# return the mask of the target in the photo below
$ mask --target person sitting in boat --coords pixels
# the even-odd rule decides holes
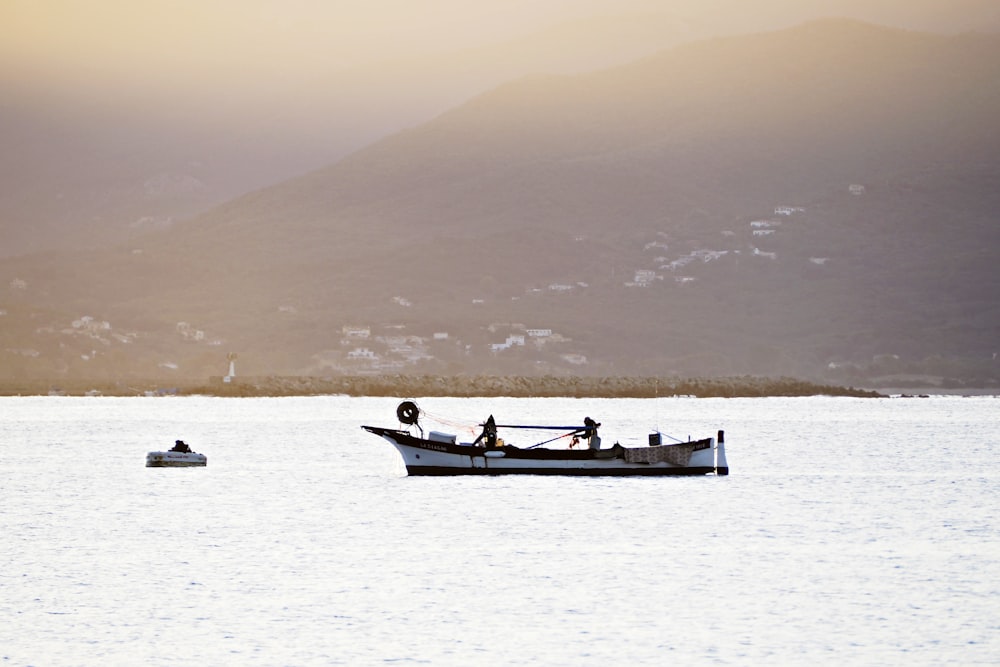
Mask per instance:
[[[187,453],[191,453],[192,451],[189,446],[181,440],[176,440],[174,447],[170,451],[174,452]]]
[[[472,444],[477,446],[481,441],[485,440],[485,447],[493,448],[497,446],[497,432],[494,418],[491,414],[490,416],[483,426],[484,426],[483,431],[475,440]]]

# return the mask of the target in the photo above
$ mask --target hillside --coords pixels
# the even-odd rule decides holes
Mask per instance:
[[[712,40],[680,46],[627,65],[581,75],[530,77],[500,86],[418,127],[398,133],[317,172],[241,197],[199,216],[110,251],[19,258],[3,265],[5,372],[11,375],[219,375],[229,351],[239,352],[240,367],[251,375],[355,372],[455,373],[792,375],[840,380],[862,373],[920,373],[996,381],[993,355],[999,323],[999,194],[1000,42],[992,36],[931,36],[845,21],[822,21],[772,33]]]
[[[23,0],[8,0],[0,9],[0,145],[0,259],[46,250],[104,246],[166,227],[240,195],[320,168],[399,130],[415,126],[503,82],[533,74],[575,74],[618,65],[674,45],[708,37],[778,29],[821,17],[842,16],[901,28],[946,34],[967,31],[1000,32],[1000,7],[992,0],[763,0],[713,0],[665,5],[641,0],[590,0],[579,3],[540,0],[518,9],[499,2],[453,3],[447,12],[396,0],[383,4],[294,3],[278,6],[264,0],[235,3],[176,3],[165,0],[107,4],[60,3],[51,7]]]
[[[240,195],[321,167],[400,129],[416,125],[504,81],[533,73],[575,73],[622,63],[708,32],[702,24],[663,13],[611,15],[595,19],[564,21],[509,38],[460,49],[452,38],[431,51],[402,56],[387,52],[346,67],[337,63],[334,49],[307,60],[300,54],[286,65],[262,62],[260,49],[248,44],[247,67],[258,75],[249,82],[234,81],[231,74],[210,83],[195,83],[213,74],[210,63],[191,62],[180,83],[155,70],[134,81],[103,81],[101,69],[93,66],[82,75],[63,72],[45,77],[34,71],[25,77],[14,58],[0,58],[0,88],[5,94],[0,109],[0,140],[7,149],[0,157],[0,258],[53,249],[104,246],[166,227]]]

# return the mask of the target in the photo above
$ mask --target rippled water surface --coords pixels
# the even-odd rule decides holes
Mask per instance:
[[[543,477],[407,478],[395,450],[359,425],[396,425],[395,399],[334,397],[264,399],[27,397],[0,398],[0,665],[221,665],[514,664],[559,665],[716,664],[986,665],[1000,663],[1000,399],[947,397],[923,399],[425,399],[420,407],[456,421],[427,427],[454,432],[493,413],[499,422],[574,423],[589,415],[601,423],[605,445],[643,442],[652,427],[684,440],[726,430],[729,478],[571,478]],[[209,456],[206,469],[146,469],[145,452],[168,447],[178,437]]]

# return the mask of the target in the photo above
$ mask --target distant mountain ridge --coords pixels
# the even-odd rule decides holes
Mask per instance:
[[[20,74],[14,62],[0,61],[0,86],[6,99],[0,106],[0,139],[8,149],[0,159],[0,233],[7,242],[0,247],[0,257],[52,249],[102,245],[134,237],[152,227],[163,227],[268,184],[283,181],[338,159],[386,135],[421,122],[505,80],[535,72],[575,72],[621,63],[698,35],[708,28],[664,14],[614,16],[557,24],[519,38],[461,50],[367,63],[346,69],[331,64],[297,63],[263,96],[222,80],[218,90],[160,88],[145,80],[143,90],[101,81],[49,80]],[[198,189],[148,192],[145,184],[151,179],[198,182]]]
[[[110,342],[84,362],[19,355],[15,373],[153,372],[198,375],[220,366],[225,351],[236,350],[252,374],[328,373],[341,371],[577,373],[601,375],[682,373],[822,376],[874,364],[902,373],[941,358],[989,373],[1000,320],[997,256],[1000,249],[1000,134],[999,39],[975,35],[932,37],[838,19],[766,34],[719,39],[681,46],[624,66],[584,75],[528,78],[502,85],[418,127],[400,132],[325,169],[252,193],[111,252],[37,257],[3,266],[3,279],[27,283],[8,299],[7,320],[68,320],[86,314],[137,334],[130,348]],[[34,349],[7,329],[6,349]],[[205,334],[200,341],[181,335],[181,323]],[[344,327],[369,333],[353,340]]]
[[[582,18],[580,6],[566,12],[579,18],[546,24],[543,18],[522,33],[469,49],[462,37],[443,39],[433,52],[379,60],[376,38],[368,55],[353,60],[340,42],[316,43],[325,28],[310,29],[304,43],[283,54],[258,43],[244,44],[253,16],[220,17],[218,7],[199,8],[207,23],[169,20],[184,9],[157,1],[145,10],[133,8],[125,19],[139,22],[119,53],[135,53],[143,69],[120,81],[131,66],[121,58],[106,67],[120,37],[111,31],[95,44],[87,29],[94,13],[71,7],[52,8],[44,23],[19,31],[18,10],[0,25],[0,140],[7,149],[0,158],[0,258],[51,249],[101,246],[168,225],[244,193],[316,169],[399,129],[413,126],[501,82],[532,73],[573,73],[613,66],[673,45],[715,35],[772,29],[835,13],[878,23],[934,32],[1000,31],[1000,8],[990,0],[839,0],[834,7],[819,0],[767,0],[749,5],[729,0],[709,0],[693,7],[638,14],[640,4],[618,3],[605,15]],[[80,51],[38,48],[49,32],[94,47]],[[278,12],[290,25],[312,14],[322,23],[324,10],[289,7]],[[197,183],[198,187],[149,193],[146,184],[155,179]],[[169,23],[142,48],[134,41],[159,15]],[[207,41],[227,45],[226,56],[199,60]],[[164,54],[156,49],[183,43],[190,36],[194,49]],[[281,25],[261,27],[280,36]]]

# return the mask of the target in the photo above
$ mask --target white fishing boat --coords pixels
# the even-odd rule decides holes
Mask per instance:
[[[408,474],[416,476],[526,474],[563,475],[650,476],[728,474],[723,431],[718,431],[716,437],[708,437],[693,441],[664,443],[664,434],[658,431],[647,434],[647,446],[625,446],[618,443],[605,448],[598,433],[600,424],[587,417],[582,425],[564,426],[497,424],[492,415],[481,426],[483,431],[471,442],[459,442],[456,435],[439,431],[424,432],[419,418],[423,412],[411,401],[404,401],[397,407],[398,427],[361,426],[365,430],[381,437],[393,445],[401,455]],[[517,445],[498,434],[502,432],[519,434],[534,431],[556,431],[560,434],[533,444]],[[568,444],[561,448],[543,446],[560,440]]]
[[[173,448],[166,451],[153,451],[148,453],[146,457],[146,467],[191,467],[207,465],[207,457],[203,454],[192,451],[188,445],[181,440],[177,440]]]

